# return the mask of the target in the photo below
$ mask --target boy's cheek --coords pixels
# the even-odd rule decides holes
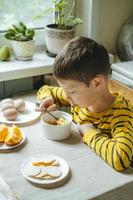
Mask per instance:
[[[64,94],[64,98],[67,99],[68,99],[67,94],[66,96],[66,91]]]

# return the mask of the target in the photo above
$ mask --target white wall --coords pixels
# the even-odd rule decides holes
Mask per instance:
[[[100,22],[99,39],[101,43],[103,43],[110,52],[115,52],[115,47],[117,38],[122,25],[132,14],[133,16],[133,0],[101,0],[101,5]]]
[[[96,40],[101,42],[108,50],[109,51],[113,53],[115,52],[115,48],[116,42],[121,26],[125,21],[127,18],[133,14],[133,0],[81,0],[77,0],[77,16],[81,17],[82,21],[83,19],[83,23],[78,29],[78,34],[81,35],[90,37],[96,39]]]

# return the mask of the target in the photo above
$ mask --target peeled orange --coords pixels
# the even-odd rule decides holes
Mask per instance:
[[[22,139],[23,138],[22,133],[20,129],[20,128],[15,125],[13,125],[9,131],[5,140],[5,143],[8,145],[14,145],[19,143]]]
[[[5,140],[7,136],[8,132],[8,127],[6,125],[2,124],[0,126],[0,143],[3,143]]]

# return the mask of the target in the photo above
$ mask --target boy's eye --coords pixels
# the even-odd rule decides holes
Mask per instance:
[[[69,92],[69,94],[74,94],[75,92],[76,91],[73,91]]]

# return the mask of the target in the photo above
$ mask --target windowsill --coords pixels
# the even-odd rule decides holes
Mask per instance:
[[[46,50],[41,50],[34,53],[33,60],[29,61],[20,61],[16,60],[13,58],[10,59],[12,60],[5,62],[0,62],[0,81],[6,81],[16,79],[29,77],[46,74],[51,73],[52,73],[53,69],[52,65],[53,65],[54,60],[55,59],[48,56],[47,55],[45,51]]]

